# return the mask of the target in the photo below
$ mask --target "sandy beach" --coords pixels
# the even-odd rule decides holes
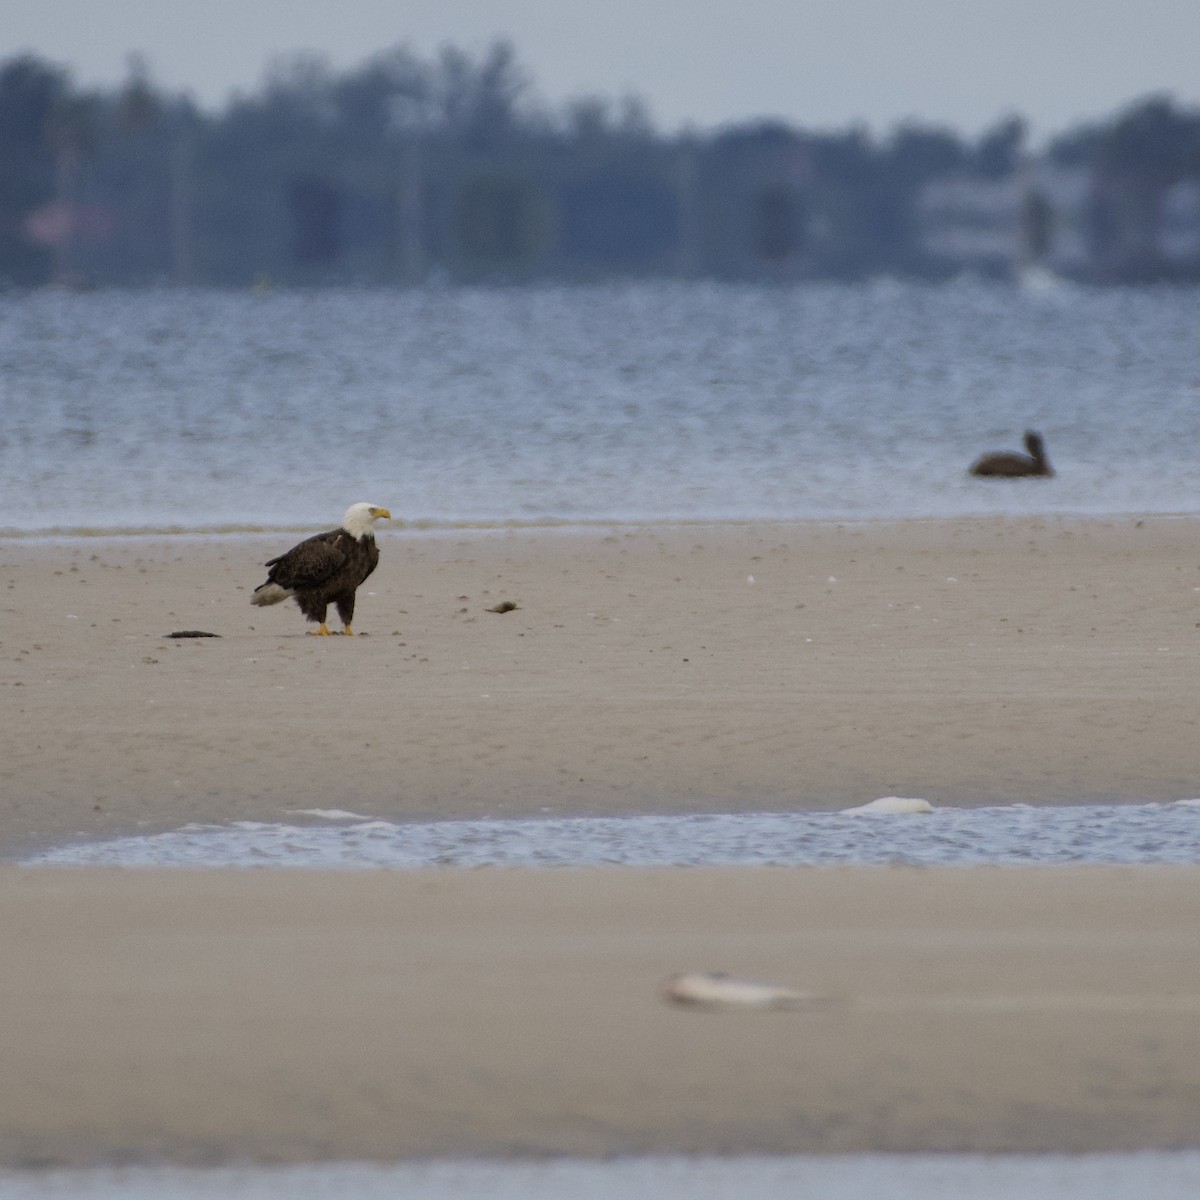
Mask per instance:
[[[1066,868],[391,872],[0,871],[1,947],[0,1129],[3,1163],[367,1159],[473,1154],[920,1150],[1103,1150],[1195,1146],[1200,1125],[1200,872],[1190,868]],[[716,968],[823,994],[830,1002],[811,1011],[696,1012],[666,1006],[658,987],[673,971]]]
[[[1,868],[0,1164],[166,1159],[204,1162],[483,1153],[599,1153],[665,1150],[1123,1149],[1200,1143],[1200,868],[333,873],[66,871]],[[59,842],[336,807],[389,819],[839,808],[895,793],[948,804],[1168,801],[1200,795],[1200,521],[1153,518],[1082,521],[1028,519],[383,533],[381,567],[360,593],[355,638],[310,638],[295,607],[251,608],[264,561],[302,536],[90,538],[5,543],[0,651],[0,856]],[[815,1012],[698,1014],[667,1008],[656,989],[671,971],[717,968],[829,993],[839,1001]],[[168,639],[176,630],[207,630],[220,638]]]
[[[5,588],[0,673],[7,717],[0,728],[4,783],[0,847],[239,818],[277,819],[288,809],[338,805],[385,818],[836,808],[891,794],[923,796],[936,803],[1174,800],[1200,793],[1197,655],[1200,651],[1200,521],[1158,518],[1143,522],[993,521],[715,526],[445,534],[383,533],[381,566],[360,592],[355,638],[314,639],[292,602],[262,610],[248,604],[264,562],[298,537],[144,538],[8,544],[0,551]],[[172,641],[163,634],[198,628],[221,638]],[[519,606],[503,615],[487,611],[506,600]]]

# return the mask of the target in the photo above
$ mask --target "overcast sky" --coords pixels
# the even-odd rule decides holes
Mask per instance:
[[[641,96],[662,131],[771,117],[813,129],[841,129],[861,121],[882,134],[906,118],[947,125],[972,136],[1011,112],[1029,118],[1036,138],[1051,136],[1081,121],[1104,119],[1133,99],[1165,91],[1186,105],[1200,104],[1200,0],[589,0],[252,0],[0,0],[0,59],[26,51],[71,68],[80,85],[111,85],[126,77],[130,53],[142,52],[157,86],[190,93],[204,108],[220,108],[233,92],[256,90],[272,57],[298,51],[317,51],[337,70],[354,67],[378,51],[404,43],[425,58],[447,43],[478,53],[499,37],[509,39],[541,98],[554,106],[583,95]]]

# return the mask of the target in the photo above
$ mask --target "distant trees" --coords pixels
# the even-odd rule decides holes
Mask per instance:
[[[1095,173],[1091,215],[1090,241],[1098,276],[1105,280],[1152,280],[1185,273],[1195,277],[1200,258],[1188,269],[1169,263],[1163,252],[1162,228],[1165,202],[1171,188],[1187,179],[1200,180],[1200,118],[1177,109],[1166,97],[1152,97],[1126,110],[1095,140],[1093,163]]]
[[[64,73],[27,55],[0,65],[0,275],[22,285],[46,281],[52,269],[51,248],[62,231],[53,227],[52,216],[47,207],[54,198],[56,181],[56,154],[51,132],[53,121],[71,95]],[[39,212],[42,216],[41,226],[31,223]]]
[[[973,158],[974,169],[982,178],[1001,179],[1010,176],[1018,170],[1025,152],[1026,124],[1020,117],[1011,116],[1004,119],[982,135],[974,151]]]
[[[936,277],[960,268],[952,256],[931,250],[923,199],[932,185],[956,179],[961,195],[1022,192],[1018,204],[995,202],[994,211],[1015,210],[1025,251],[1045,255],[1060,221],[1052,197],[1023,183],[1029,162],[1023,121],[1007,116],[972,144],[948,129],[906,123],[880,139],[861,129],[822,134],[771,121],[682,136],[661,136],[637,99],[579,98],[557,113],[540,105],[512,47],[500,41],[476,58],[452,47],[428,61],[399,46],[341,74],[309,55],[274,63],[262,88],[212,115],[156,88],[144,61],[132,60],[128,79],[111,94],[82,93],[60,68],[25,55],[0,64],[0,283],[28,286],[55,280],[130,285],[160,282],[242,286],[262,277],[293,284],[414,282],[433,270],[455,280],[591,279],[611,275],[698,275],[745,279],[860,278],[883,273]],[[1087,276],[1102,281],[1200,276],[1200,259],[1167,252],[1167,216],[1180,185],[1200,181],[1200,114],[1153,97],[1102,124],[1069,131],[1053,144],[1045,161],[1091,178],[1086,218]],[[1013,260],[1001,238],[990,262],[997,271]]]

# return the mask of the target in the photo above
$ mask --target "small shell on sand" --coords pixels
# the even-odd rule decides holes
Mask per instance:
[[[926,799],[889,796],[877,799],[863,805],[842,810],[846,815],[875,814],[925,814],[934,812],[934,808]]]
[[[721,972],[688,972],[669,977],[662,986],[661,994],[664,1001],[678,1006],[707,1009],[762,1009],[793,1010],[819,1006],[828,1003],[828,999],[778,985],[735,978]]]

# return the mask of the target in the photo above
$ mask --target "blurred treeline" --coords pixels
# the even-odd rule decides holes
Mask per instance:
[[[862,278],[887,274],[939,279],[967,268],[1003,275],[1051,253],[1057,231],[1069,227],[1076,246],[1066,271],[1099,282],[1200,278],[1200,114],[1158,97],[1137,102],[1107,121],[1065,132],[1033,161],[1021,119],[1007,116],[974,142],[943,128],[904,124],[882,138],[865,131],[815,132],[770,122],[663,136],[638,101],[582,98],[555,112],[538,102],[509,45],[499,43],[477,58],[451,48],[429,62],[400,47],[339,75],[314,58],[294,58],[273,68],[261,89],[212,114],[155,87],[145,66],[133,60],[126,82],[111,92],[79,90],[63,68],[27,55],[0,62],[0,286],[34,286],[48,282],[108,285],[360,284],[661,276],[742,279]],[[928,202],[940,182],[954,209]],[[1163,234],[1168,208],[1176,225],[1170,238]]]

